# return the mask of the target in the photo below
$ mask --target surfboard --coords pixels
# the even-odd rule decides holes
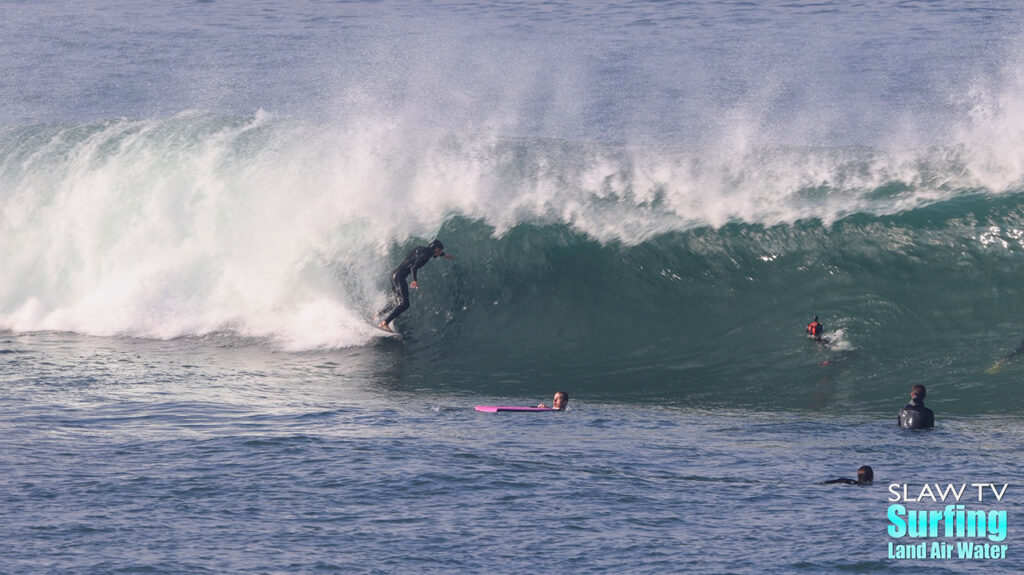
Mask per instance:
[[[560,410],[549,408],[518,406],[487,406],[479,405],[475,407],[475,410],[483,412],[539,412],[560,411]]]
[[[384,330],[375,324],[373,325],[375,333],[378,337],[380,337],[400,340],[402,339],[402,335],[396,331],[390,331]]]

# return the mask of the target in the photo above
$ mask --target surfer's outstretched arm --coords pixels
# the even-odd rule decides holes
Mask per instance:
[[[1020,345],[1014,350],[997,362],[996,365],[1000,367],[1004,365],[1010,360],[1017,355],[1024,353],[1024,341],[1022,341]]]

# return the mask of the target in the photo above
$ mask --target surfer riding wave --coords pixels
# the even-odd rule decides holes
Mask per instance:
[[[410,251],[405,258],[392,272],[391,281],[394,292],[392,301],[378,314],[385,316],[377,326],[382,330],[391,332],[390,323],[407,310],[410,306],[409,294],[408,290],[410,286],[414,289],[418,289],[417,271],[432,259],[442,257],[451,260],[455,257],[443,251],[444,247],[440,240],[436,239],[427,246],[419,246]],[[412,274],[412,283],[407,285],[407,277]]]

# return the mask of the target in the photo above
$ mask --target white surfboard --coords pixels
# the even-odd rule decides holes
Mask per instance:
[[[392,330],[385,330],[380,328],[377,324],[373,324],[375,335],[379,337],[395,339],[402,340],[402,335],[396,331]]]

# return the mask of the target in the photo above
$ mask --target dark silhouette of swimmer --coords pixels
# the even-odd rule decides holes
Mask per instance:
[[[414,248],[394,270],[391,277],[394,293],[394,297],[391,303],[381,311],[379,315],[386,315],[377,326],[384,331],[392,331],[389,324],[410,307],[408,288],[418,289],[417,270],[434,258],[443,257],[447,259],[454,259],[454,255],[446,254],[443,250],[444,246],[441,241],[435,239],[431,244]],[[412,274],[412,281],[410,285],[406,284],[407,277]]]
[[[855,480],[847,478],[838,478],[823,482],[825,484],[838,484],[861,485],[865,485],[873,483],[873,470],[869,465],[864,465],[857,469],[857,479]]]
[[[911,391],[911,401],[901,409],[898,415],[898,422],[900,426],[905,429],[928,429],[934,427],[934,414],[932,410],[924,406],[924,399],[926,395],[926,390],[924,385],[914,385]]]
[[[814,316],[813,322],[809,323],[806,329],[807,334],[812,336],[815,340],[821,342],[825,341],[822,336],[824,331],[823,324],[820,323],[818,316]]]

